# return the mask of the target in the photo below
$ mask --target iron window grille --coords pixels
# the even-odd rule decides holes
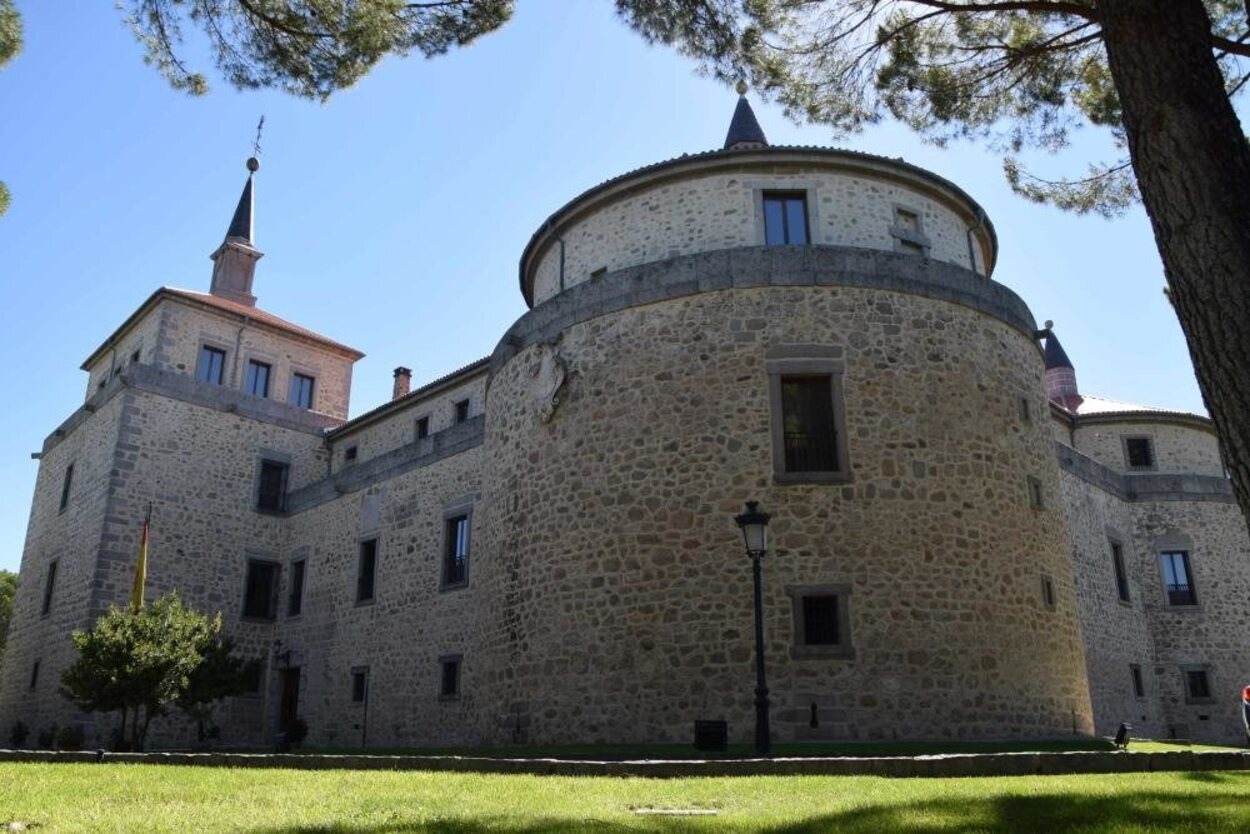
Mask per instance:
[[[1169,606],[1192,606],[1197,604],[1196,588],[1193,581],[1188,551],[1168,551],[1160,554],[1165,588]]]

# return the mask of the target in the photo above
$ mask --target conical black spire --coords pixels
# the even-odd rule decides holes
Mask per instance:
[[[247,164],[249,175],[236,208],[226,235],[227,239],[241,240],[250,244],[253,240],[253,174],[259,167],[259,162],[254,157],[249,159]]]
[[[1045,360],[1045,366],[1047,370],[1062,368],[1074,369],[1073,365],[1059,341],[1052,331],[1048,327],[1044,354]]]
[[[746,88],[745,84],[739,83],[738,90],[740,97],[731,121],[723,149],[749,149],[767,147],[768,141],[745,95]]]

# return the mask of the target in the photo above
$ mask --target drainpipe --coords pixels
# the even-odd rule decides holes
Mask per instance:
[[[236,335],[236,341],[232,363],[231,382],[230,384],[232,388],[237,387],[239,364],[239,360],[242,337],[247,325],[250,321],[250,317],[245,316],[243,325],[240,326]]]

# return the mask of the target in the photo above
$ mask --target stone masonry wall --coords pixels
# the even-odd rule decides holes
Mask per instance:
[[[1020,419],[1019,397],[1029,396],[1033,415],[1046,413],[1041,356],[1028,335],[967,307],[901,293],[841,287],[790,286],[706,292],[637,306],[572,324],[553,345],[525,347],[496,369],[487,400],[486,474],[475,585],[480,615],[472,625],[480,647],[485,740],[538,743],[688,740],[695,718],[726,718],[734,741],[750,738],[753,695],[750,568],[731,517],[751,498],[773,514],[765,593],[767,648],[775,735],[782,739],[821,737],[846,739],[1064,737],[1093,731],[1070,555],[1063,531],[1058,473],[1047,421]],[[777,484],[771,474],[768,351],[799,344],[835,351],[845,364],[845,415],[853,480],[847,484]],[[849,585],[853,659],[792,657],[793,615],[788,586]],[[542,423],[536,405],[543,352],[558,353],[570,374],[553,418]],[[1030,507],[1028,478],[1040,481],[1045,506]],[[1043,576],[1054,582],[1056,606],[1043,603]]]
[[[136,350],[140,353],[139,363],[155,365],[162,319],[161,312],[155,310],[134,325],[119,344],[105,353],[87,369],[88,375],[86,398],[91,398],[117,373],[133,363],[131,358]]]
[[[971,264],[967,237],[968,227],[947,205],[904,186],[867,174],[834,173],[819,167],[798,171],[762,166],[757,170],[692,176],[624,197],[575,221],[564,231],[564,288],[587,282],[598,269],[614,270],[691,253],[764,244],[760,190],[806,190],[811,243],[896,250],[898,240],[891,234],[897,205],[920,216],[921,230],[931,243],[930,258],[985,272],[983,263]],[[534,300],[536,305],[558,293],[561,249],[558,243],[548,247],[535,271]]]
[[[245,387],[248,361],[253,359],[272,365],[269,398],[283,403],[287,402],[292,374],[298,372],[315,377],[313,410],[345,420],[349,411],[352,362],[349,358],[307,342],[252,325],[242,325],[232,318],[166,298],[151,315],[160,315],[162,322],[157,362],[158,366],[195,375],[201,347],[206,344],[226,351],[225,384],[238,390]]]
[[[1224,471],[1215,435],[1211,432],[1162,420],[1155,421],[1129,420],[1113,423],[1099,421],[1081,425],[1078,417],[1078,425],[1075,431],[1075,449],[1110,468],[1119,472],[1138,471],[1129,469],[1123,444],[1124,437],[1150,437],[1154,451],[1155,465],[1151,471],[1162,473],[1186,473],[1222,476]],[[1072,443],[1067,437],[1063,442]]]

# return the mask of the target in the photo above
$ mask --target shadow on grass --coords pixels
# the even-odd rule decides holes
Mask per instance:
[[[914,834],[971,834],[975,832],[1010,832],[1014,834],[1133,832],[1250,832],[1250,773],[1204,773],[1187,775],[1210,786],[1198,793],[1158,791],[1126,792],[1108,796],[1090,796],[1075,791],[1035,795],[993,795],[978,799],[967,797],[871,805],[812,817],[795,823],[781,824],[730,813],[714,817],[629,817],[623,820],[559,817],[519,819],[501,816],[420,821],[397,820],[373,826],[352,825],[302,826],[256,829],[250,834],[324,834],[349,831],[364,834],[399,834],[403,832],[433,832],[437,834],[485,834],[492,831],[525,834],[581,832],[693,831],[730,830],[786,834],[910,832]]]

